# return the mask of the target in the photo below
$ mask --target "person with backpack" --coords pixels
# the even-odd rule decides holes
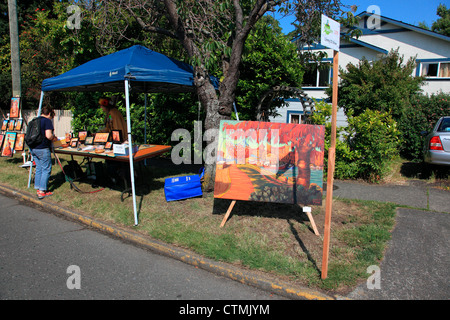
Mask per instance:
[[[51,151],[53,141],[58,140],[54,134],[54,129],[52,121],[55,115],[55,113],[51,107],[43,107],[40,118],[40,137],[37,142],[28,144],[31,154],[36,165],[34,187],[37,191],[37,195],[38,199],[42,199],[53,194],[54,193],[48,191],[48,183],[51,173],[52,168]]]

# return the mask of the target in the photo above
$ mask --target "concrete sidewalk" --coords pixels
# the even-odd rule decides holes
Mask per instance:
[[[333,194],[334,198],[369,200],[381,202],[389,202],[414,208],[426,209],[434,211],[450,213],[450,192],[448,191],[430,187],[425,185],[421,186],[384,185],[373,185],[364,183],[341,181],[334,181]]]
[[[363,283],[346,297],[357,300],[448,300],[450,296],[450,217],[448,213],[431,212],[421,210],[400,208],[397,212],[396,226],[392,233],[392,237],[383,260],[380,265],[379,274],[379,288],[368,289],[367,283]]]
[[[417,186],[385,185],[374,185],[363,183],[340,181],[334,181],[333,197],[338,198],[368,200],[393,203],[408,207],[397,209],[396,224],[384,258],[380,265],[380,288],[369,289],[367,283],[363,283],[347,296],[351,299],[362,300],[448,300],[450,296],[450,191],[434,188],[425,184]]]

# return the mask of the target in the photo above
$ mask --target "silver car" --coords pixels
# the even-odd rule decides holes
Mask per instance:
[[[424,148],[424,161],[429,164],[444,165],[450,166],[450,116],[446,116],[439,119],[431,133],[426,136]]]

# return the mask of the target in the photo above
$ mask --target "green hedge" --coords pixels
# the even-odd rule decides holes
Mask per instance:
[[[339,179],[364,179],[370,181],[379,181],[384,175],[390,162],[399,155],[400,138],[400,134],[395,121],[387,112],[383,112],[366,109],[364,112],[357,116],[348,115],[348,127],[341,127],[337,129],[336,153],[335,168],[335,177]],[[312,117],[312,122],[316,124],[326,124],[325,151],[325,166],[327,166],[328,151],[330,144],[331,124],[329,123],[331,112],[331,106],[322,102],[316,102],[316,112]]]
[[[442,93],[430,95],[417,95],[411,99],[411,103],[406,109],[398,121],[399,129],[404,143],[402,143],[401,154],[406,159],[414,161],[421,161],[423,158],[423,150],[424,137],[419,133],[422,131],[430,132],[440,117],[450,115],[450,94]]]

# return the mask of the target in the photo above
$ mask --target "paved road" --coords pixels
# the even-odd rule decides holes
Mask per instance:
[[[0,194],[0,299],[65,299],[116,299],[213,300],[217,299],[236,300],[243,299],[258,300],[283,298],[255,288],[221,277],[170,258],[159,255],[112,238],[84,226],[35,209]],[[80,270],[72,269],[67,269],[71,266],[77,266]],[[67,282],[75,289],[68,289]],[[75,288],[80,283],[80,289]]]

